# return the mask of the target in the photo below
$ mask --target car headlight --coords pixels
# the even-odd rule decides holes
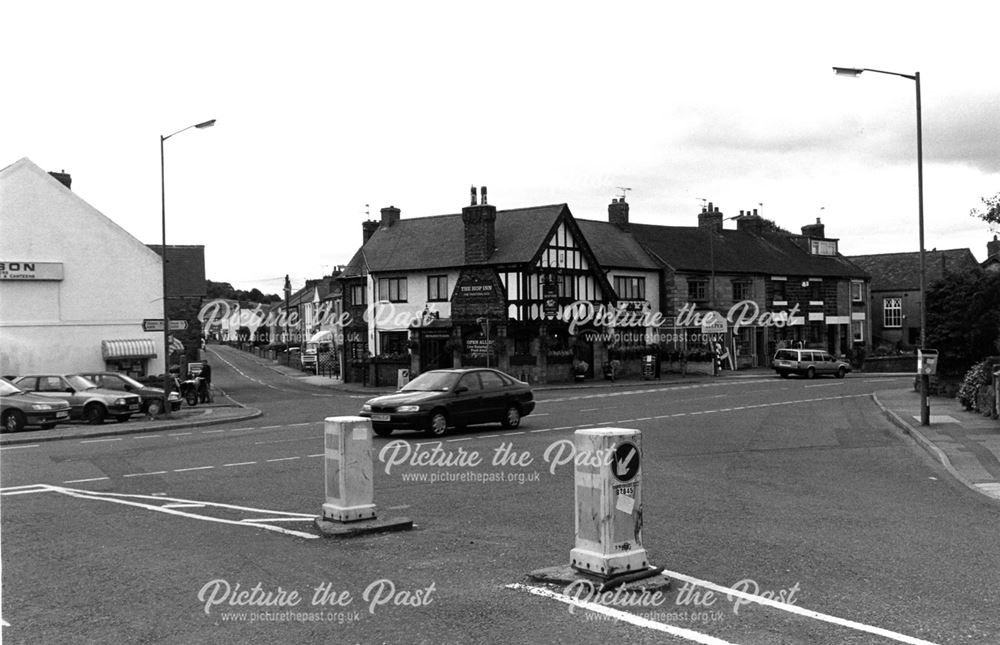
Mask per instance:
[[[49,404],[39,403],[37,404],[32,404],[30,409],[37,410],[51,410],[54,408]]]
[[[119,406],[123,406],[127,405],[127,400],[123,398],[119,398],[115,400],[114,405]]]
[[[398,407],[397,408],[397,412],[401,412],[405,413],[408,412],[418,412],[420,408],[419,405],[403,405]]]
[[[168,400],[172,401],[179,400],[180,400],[180,396],[176,391],[172,391],[168,396]]]
[[[371,405],[367,403],[364,403],[362,407],[362,412],[371,412]]]

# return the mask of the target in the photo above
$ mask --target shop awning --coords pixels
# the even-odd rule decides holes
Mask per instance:
[[[105,360],[113,359],[132,358],[145,358],[157,356],[156,347],[152,339],[126,339],[122,340],[102,340],[102,355]]]

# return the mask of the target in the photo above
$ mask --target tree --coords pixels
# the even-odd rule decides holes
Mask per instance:
[[[985,197],[981,198],[983,206],[979,208],[975,208],[970,211],[970,215],[978,218],[990,225],[991,229],[994,229],[1000,225],[1000,192],[990,197]]]
[[[940,368],[945,372],[963,373],[974,363],[986,357],[997,353],[1000,339],[1000,273],[950,273],[929,288],[927,294],[927,346],[940,350]]]

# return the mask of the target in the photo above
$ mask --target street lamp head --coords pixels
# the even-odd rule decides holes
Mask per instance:
[[[857,68],[833,67],[835,74],[840,76],[855,77],[855,78],[861,75],[864,70]]]
[[[202,129],[214,126],[216,122],[216,119],[212,119],[195,125],[195,128]]]

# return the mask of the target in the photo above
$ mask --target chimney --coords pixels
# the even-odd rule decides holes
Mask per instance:
[[[50,175],[64,185],[67,189],[71,189],[71,175],[63,170],[59,172],[49,172]]]
[[[755,235],[762,235],[764,228],[764,219],[758,215],[749,213],[749,211],[737,219],[737,230],[749,233]]]
[[[608,207],[608,214],[609,222],[623,229],[627,227],[629,215],[629,206],[624,197],[620,198],[613,198]]]
[[[1000,257],[1000,240],[998,240],[998,236],[994,235],[993,241],[987,243],[988,256],[987,254],[988,258],[996,256]]]
[[[825,225],[821,223],[821,219],[817,217],[816,222],[817,223],[804,226],[801,229],[803,236],[813,238],[825,238]]]
[[[718,207],[714,207],[710,201],[706,207],[704,207],[698,217],[698,228],[717,231],[721,231],[723,227],[723,214],[719,211]]]
[[[387,227],[387,228],[392,226],[400,220],[400,209],[393,206],[389,206],[381,209],[381,225]]]
[[[367,243],[379,226],[379,221],[375,220],[368,220],[363,222],[363,244]]]
[[[466,264],[482,263],[489,259],[495,249],[495,231],[496,207],[486,203],[486,186],[481,188],[482,204],[476,205],[475,187],[472,188],[472,205],[462,208],[462,219],[464,227],[464,256]]]

